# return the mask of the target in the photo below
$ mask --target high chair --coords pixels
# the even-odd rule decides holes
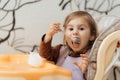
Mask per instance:
[[[118,59],[120,54],[120,45],[118,48],[117,45],[120,40],[120,18],[113,16],[103,16],[101,17],[100,17],[97,23],[99,28],[99,32],[100,32],[91,50],[90,54],[89,58],[90,56],[90,62],[88,66],[87,79],[88,80],[114,80],[112,79],[111,79],[109,75],[110,75],[113,69],[113,67],[120,67],[119,61]],[[115,65],[118,63],[119,65]]]

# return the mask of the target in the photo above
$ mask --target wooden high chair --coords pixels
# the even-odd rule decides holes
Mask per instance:
[[[101,17],[100,21],[103,20],[103,22],[102,26],[99,26],[104,28],[104,29],[105,30],[101,30],[98,37],[95,42],[91,50],[90,57],[90,62],[88,68],[87,80],[112,80],[114,79],[109,79],[109,76],[111,72],[113,67],[114,67],[116,62],[120,62],[118,60],[118,58],[120,54],[120,46],[117,46],[118,42],[119,40],[120,42],[120,18],[113,16],[105,16]],[[105,22],[105,20],[108,20],[105,25],[108,27],[105,28],[105,26],[103,25]],[[119,67],[120,67],[120,66],[116,66]],[[101,21],[100,23],[102,23]]]

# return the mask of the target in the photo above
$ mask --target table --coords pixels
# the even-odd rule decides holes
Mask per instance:
[[[43,60],[43,61],[40,66],[35,66],[37,67],[29,65],[28,62],[29,54],[19,54],[15,53],[17,54],[0,54],[0,80],[72,80],[71,76],[72,76],[71,72],[68,70],[62,68],[51,63],[46,60]]]

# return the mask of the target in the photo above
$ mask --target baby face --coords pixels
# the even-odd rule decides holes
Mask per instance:
[[[85,18],[76,18],[72,20],[67,24],[67,26],[65,32],[65,39],[70,48],[75,52],[79,51],[87,46],[89,41],[90,41],[91,37],[90,28],[88,24],[84,19]]]

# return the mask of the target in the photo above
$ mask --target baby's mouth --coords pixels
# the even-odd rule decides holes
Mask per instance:
[[[80,38],[76,37],[72,37],[71,39],[73,43],[77,43],[80,44],[81,41]]]
[[[73,46],[75,47],[79,47],[79,46],[81,42],[80,38],[76,37],[73,37],[71,38]]]

